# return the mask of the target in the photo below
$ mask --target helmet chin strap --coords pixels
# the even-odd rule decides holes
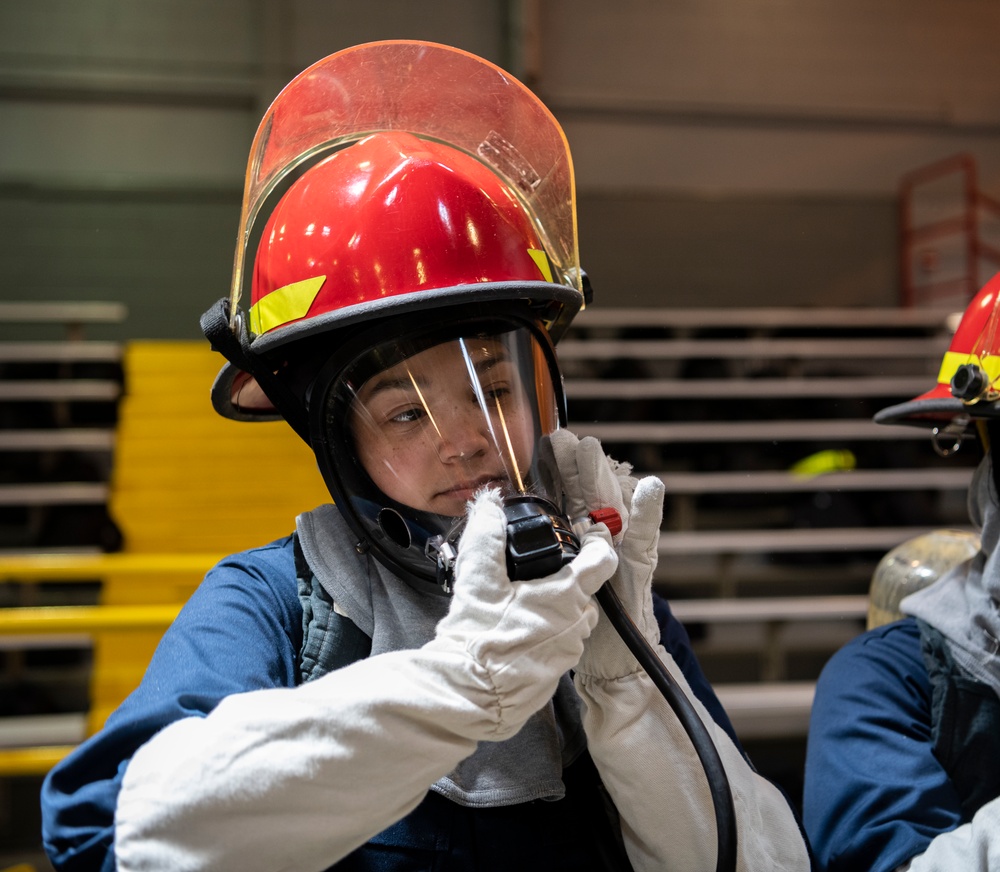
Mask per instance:
[[[234,321],[236,331],[230,325],[230,299],[222,298],[201,316],[200,323],[202,330],[214,350],[222,354],[230,363],[252,376],[278,412],[304,441],[311,445],[306,411],[301,401],[287,386],[249,347],[249,338],[244,319],[240,316]]]

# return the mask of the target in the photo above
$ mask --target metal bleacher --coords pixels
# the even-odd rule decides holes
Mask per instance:
[[[49,303],[0,301],[0,555],[8,557],[39,548],[57,556],[118,547],[118,532],[106,509],[121,380],[121,345],[112,337],[127,314],[124,305],[91,301]],[[87,690],[91,664],[91,639],[78,629],[58,635],[23,627],[0,630],[0,755],[10,754],[0,765],[0,863],[25,872],[50,868],[31,841],[37,837],[38,777],[57,756],[39,756],[33,748],[63,746],[69,736],[80,736],[89,700]],[[38,584],[5,578],[0,578],[0,613],[20,616],[54,607],[85,608],[98,600],[97,580]]]
[[[688,627],[699,657],[744,738],[804,737],[815,679],[824,662],[839,646],[864,629],[868,587],[875,564],[891,548],[934,527],[968,528],[964,497],[976,458],[973,451],[943,460],[932,451],[927,432],[917,428],[878,426],[870,420],[876,410],[922,393],[933,385],[955,321],[948,309],[851,309],[603,310],[596,307],[581,314],[559,348],[566,380],[572,430],[599,437],[610,455],[632,462],[637,473],[661,476],[667,491],[656,584]]]
[[[18,303],[0,302],[0,517],[0,546],[6,549],[44,545],[55,548],[80,544],[76,537],[62,538],[54,519],[71,507],[86,508],[101,507],[106,503],[117,403],[121,390],[121,346],[119,342],[87,338],[87,330],[120,323],[125,317],[125,307],[115,303]]]
[[[53,555],[93,554],[119,545],[119,533],[106,508],[113,453],[118,402],[122,388],[120,343],[99,337],[123,321],[127,311],[121,304],[98,302],[1,302],[0,307],[0,555],[7,557],[42,550]],[[89,702],[86,690],[90,663],[90,638],[79,631],[52,634],[50,623],[39,632],[25,624],[0,631],[0,684],[4,701],[0,713],[0,744],[13,752],[11,775],[45,766],[20,748],[66,741],[67,734],[78,734]],[[85,608],[98,601],[98,580],[34,585],[4,576],[0,581],[0,612],[22,620],[30,613],[44,612],[53,605]]]
[[[688,627],[700,659],[744,738],[801,738],[805,733],[815,677],[833,650],[864,628],[870,574],[882,554],[913,535],[944,526],[966,527],[964,493],[975,457],[938,458],[919,429],[871,425],[873,411],[929,388],[949,337],[949,311],[920,309],[592,310],[582,313],[560,346],[573,430],[600,437],[609,453],[663,479],[668,489],[656,584]],[[216,359],[202,343],[189,343],[190,371],[175,368],[169,383],[161,378],[163,348],[129,349],[81,336],[82,314],[61,306],[51,312],[65,335],[0,337],[0,406],[21,418],[0,428],[2,534],[0,639],[9,691],[29,691],[29,698],[0,718],[0,745],[51,744],[48,754],[10,756],[0,774],[41,771],[100,721],[134,672],[98,704],[92,670],[106,670],[126,648],[145,651],[147,643],[106,645],[98,658],[88,655],[92,641],[130,628],[154,639],[168,624],[184,594],[148,590],[150,574],[183,575],[188,586],[223,542],[181,541],[169,518],[183,507],[198,518],[188,529],[210,529],[211,501],[194,506],[191,493],[168,495],[160,487],[198,489],[208,473],[182,476],[144,464],[149,457],[182,451],[188,468],[205,445],[231,452],[228,439],[256,438],[269,428],[201,422]],[[122,428],[119,399],[127,371],[140,373],[131,382],[131,419],[161,419],[165,389],[197,392],[201,407],[183,407],[191,437]],[[119,523],[154,514],[156,523],[126,536],[125,551],[113,537]],[[65,457],[83,457],[104,473],[82,481]],[[171,440],[175,451],[148,453],[153,437]],[[140,415],[135,404],[153,390],[157,401]],[[8,318],[32,314],[9,306],[0,315]],[[77,651],[76,659],[58,659],[59,648]],[[203,426],[232,427],[207,438]]]

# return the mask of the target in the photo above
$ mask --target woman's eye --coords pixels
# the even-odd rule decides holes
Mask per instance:
[[[502,401],[511,394],[510,388],[506,385],[493,385],[484,389],[485,396],[490,399],[498,403],[502,402]]]
[[[424,410],[418,406],[408,408],[393,415],[388,419],[394,423],[413,423],[421,419],[425,414]]]

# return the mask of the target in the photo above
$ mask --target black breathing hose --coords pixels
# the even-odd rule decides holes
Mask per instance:
[[[609,584],[604,584],[596,594],[596,599],[619,635],[676,714],[690,739],[704,769],[712,797],[717,826],[717,855],[716,872],[735,872],[737,839],[735,811],[730,785],[716,747],[699,715],[651,646],[647,642]],[[507,519],[506,540],[507,572],[512,580],[522,581],[547,575],[575,558],[580,549],[578,536],[570,523],[549,500],[538,496],[522,495],[504,500],[504,511]],[[603,522],[621,529],[621,521],[614,509],[599,509],[578,522]],[[439,547],[437,553],[439,573],[450,579],[454,564],[448,555],[454,555],[454,548],[447,552]]]
[[[735,872],[737,860],[736,848],[737,838],[735,811],[730,786],[718,751],[698,713],[628,614],[610,584],[604,584],[595,596],[613,626],[646,673],[677,715],[691,741],[704,769],[711,793],[715,812],[718,842],[716,872]]]

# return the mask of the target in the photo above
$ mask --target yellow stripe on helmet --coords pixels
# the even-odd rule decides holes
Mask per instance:
[[[960,366],[970,363],[975,363],[985,372],[991,385],[1000,377],[1000,357],[992,355],[981,357],[973,354],[948,351],[944,356],[938,377],[938,384],[950,384],[953,377]]]
[[[260,299],[249,310],[251,332],[260,335],[291,322],[305,317],[327,277],[322,275],[296,282],[275,290]]]
[[[535,249],[527,249],[528,253],[534,261],[542,273],[547,282],[553,283],[553,277],[550,263],[547,255],[544,251]]]

